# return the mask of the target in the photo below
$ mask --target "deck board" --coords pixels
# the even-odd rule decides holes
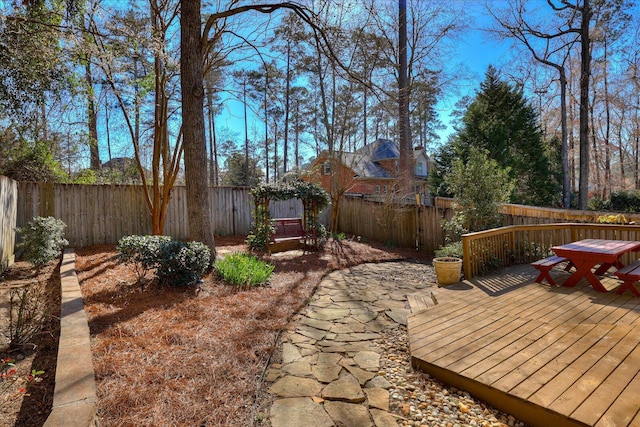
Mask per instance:
[[[407,296],[413,313],[408,317],[408,333],[413,364],[446,382],[469,391],[488,403],[514,415],[533,426],[640,426],[640,299],[627,294],[621,295],[595,292],[584,279],[573,288],[555,287],[534,282],[537,273],[529,266],[518,266],[490,276],[435,290],[437,305],[428,293]],[[621,282],[609,275],[602,280],[608,290],[615,290]],[[553,269],[551,273],[558,283],[562,283],[570,274],[560,269]]]

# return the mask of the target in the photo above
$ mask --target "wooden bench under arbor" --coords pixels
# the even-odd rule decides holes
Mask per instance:
[[[640,292],[635,285],[635,281],[640,281],[640,260],[638,260],[622,268],[614,273],[618,277],[623,280],[623,284],[620,286],[616,292],[618,294],[623,294],[627,289],[631,291],[635,296],[640,296]]]
[[[304,229],[302,218],[276,218],[271,220],[274,232],[271,234],[268,244],[268,252],[278,252],[296,249],[305,249],[307,234]]]
[[[254,199],[255,204],[254,219],[254,233],[264,236],[264,249],[269,253],[301,248],[305,250],[319,249],[319,241],[317,231],[319,226],[318,221],[319,214],[329,203],[329,196],[323,188],[315,184],[304,181],[296,181],[288,183],[261,184],[254,188],[250,192]],[[293,198],[301,199],[303,206],[302,218],[271,218],[269,212],[269,200],[287,200]]]
[[[539,271],[539,275],[535,280],[536,283],[542,283],[542,280],[546,280],[552,286],[557,286],[556,282],[549,274],[552,268],[559,264],[569,261],[564,271],[569,271],[573,265],[567,258],[554,255],[531,263],[531,265]]]

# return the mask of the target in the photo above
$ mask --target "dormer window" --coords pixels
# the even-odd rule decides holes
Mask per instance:
[[[325,175],[330,175],[331,173],[331,163],[328,161],[326,161],[322,166],[322,174]]]
[[[424,166],[425,166],[423,162],[416,162],[415,167],[415,174],[418,175],[425,175],[425,171],[426,173]]]

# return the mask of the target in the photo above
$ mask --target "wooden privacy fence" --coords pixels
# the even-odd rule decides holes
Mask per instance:
[[[422,251],[432,253],[444,243],[444,236],[441,224],[443,218],[450,219],[453,213],[450,208],[428,207],[423,206],[399,205],[388,203],[368,201],[358,198],[345,197],[341,203],[338,216],[338,227],[340,231],[357,235],[368,239],[387,243],[388,245],[406,247],[414,247]]]
[[[518,264],[528,263],[545,257],[552,253],[551,247],[579,240],[591,238],[596,239],[623,240],[640,240],[640,225],[598,224],[572,223],[557,223],[555,224],[521,225],[508,226],[496,229],[467,234],[463,236],[463,262],[465,278],[469,279],[497,268]],[[622,261],[626,264],[635,260],[638,254],[633,253],[624,255]]]
[[[0,212],[0,273],[14,262],[14,251],[15,231],[17,216],[17,182],[5,176],[0,176],[0,202],[2,209]]]
[[[511,204],[503,204],[501,210],[503,214],[504,222],[504,226],[511,225],[545,224],[571,222],[590,223],[596,223],[599,216],[608,216],[617,213],[613,212],[585,211],[580,210],[548,208]],[[640,223],[640,214],[624,213],[628,221],[632,221]]]
[[[34,216],[52,216],[61,220],[68,226],[64,233],[71,246],[78,247],[101,244],[115,244],[123,236],[137,234],[151,234],[150,216],[144,197],[143,188],[139,185],[90,185],[68,184],[34,183],[20,182],[18,189],[17,225],[22,226]],[[220,235],[247,235],[251,227],[253,203],[248,188],[228,187],[210,187],[211,218],[215,234]],[[164,233],[178,239],[189,239],[187,216],[186,191],[185,186],[174,186],[167,210]],[[302,213],[302,205],[299,200],[293,199],[273,203],[270,209],[272,217],[300,217]]]

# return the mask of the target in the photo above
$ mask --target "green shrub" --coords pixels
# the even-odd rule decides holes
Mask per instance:
[[[469,230],[465,228],[464,224],[465,218],[464,214],[461,212],[455,212],[453,216],[450,220],[443,220],[441,224],[445,235],[445,244],[448,244],[461,241],[463,235],[469,232]]]
[[[217,260],[214,264],[214,268],[219,276],[228,283],[237,286],[254,286],[268,282],[270,276],[274,270],[274,266],[260,260],[255,256],[242,253],[234,253],[225,256],[222,260]]]
[[[461,241],[448,244],[435,251],[435,257],[454,257],[462,259],[463,257],[463,249],[462,242]]]
[[[200,242],[190,242],[186,243],[181,241],[172,240],[161,244],[158,255],[156,275],[160,283],[176,286],[186,286],[196,284],[204,275],[209,267],[210,259],[210,250],[207,246]]]
[[[130,235],[120,239],[118,243],[117,249],[120,254],[120,260],[126,264],[131,264],[137,277],[137,282],[141,283],[150,269],[157,268],[159,252],[161,245],[171,241],[171,237],[167,236],[147,235]]]
[[[346,238],[346,234],[343,232],[333,232],[332,231],[331,236],[334,239],[332,240],[338,241],[345,240]]]
[[[252,250],[261,251],[265,251],[267,247],[267,228],[263,225],[265,224],[257,225],[254,224],[249,234],[248,234],[246,242]],[[275,228],[272,227],[268,234],[272,235],[275,231]]]
[[[22,252],[22,258],[36,266],[40,267],[59,256],[62,248],[69,243],[64,237],[64,230],[66,226],[63,221],[50,217],[35,217],[23,227],[16,228],[16,232],[21,235],[22,241],[15,246]]]

